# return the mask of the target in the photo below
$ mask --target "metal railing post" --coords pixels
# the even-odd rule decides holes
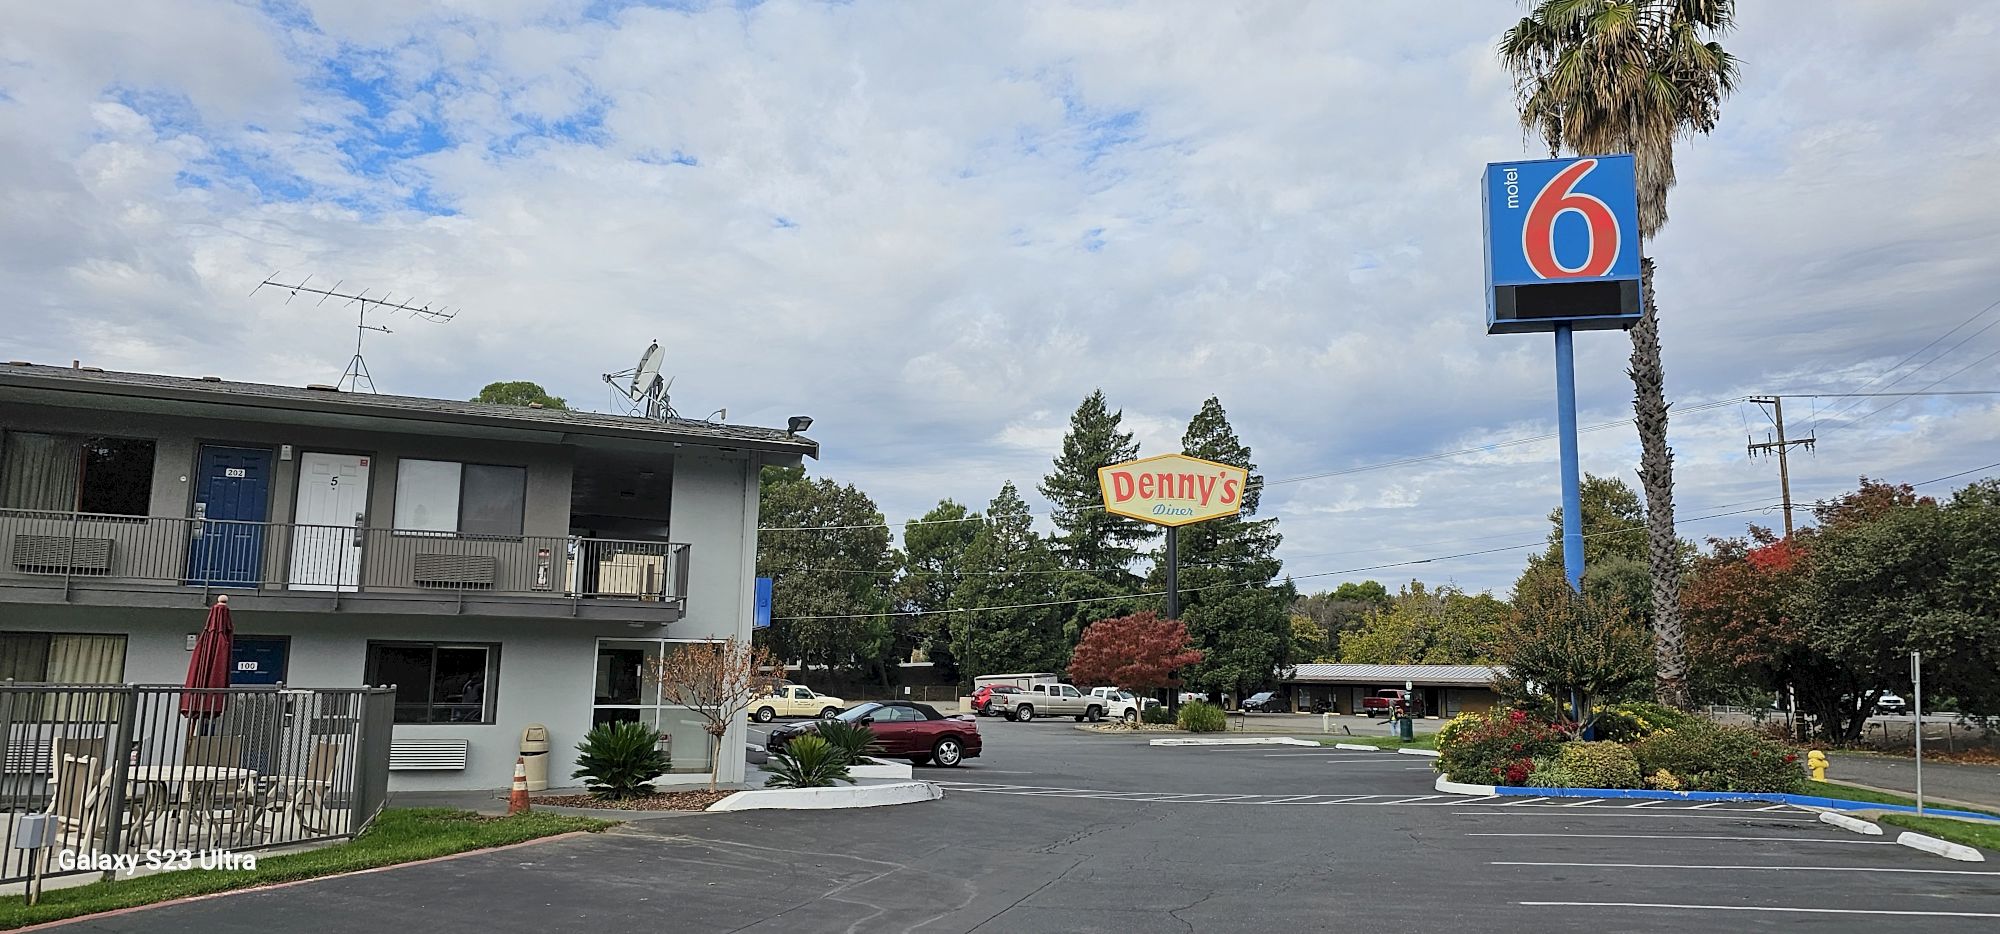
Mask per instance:
[[[109,824],[107,832],[107,851],[113,854],[121,853],[124,841],[124,819],[126,807],[133,729],[138,713],[140,694],[136,685],[128,684],[123,687],[123,702],[121,711],[113,732],[113,740],[110,752],[112,774],[106,818]],[[107,882],[114,877],[115,871],[107,870],[103,876]]]
[[[67,603],[71,595],[71,585],[75,550],[78,536],[80,521],[80,513],[72,512],[70,518],[70,528],[67,540],[63,571],[64,575],[64,599]]]

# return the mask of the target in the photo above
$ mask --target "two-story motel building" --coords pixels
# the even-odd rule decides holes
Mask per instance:
[[[644,675],[646,663],[675,642],[751,635],[760,468],[817,456],[817,443],[785,430],[269,385],[12,363],[0,365],[0,678],[30,681],[177,683],[185,676],[192,641],[214,596],[227,593],[236,624],[235,678],[245,684],[397,686],[391,788],[410,790],[505,787],[525,724],[549,727],[553,784],[569,784],[575,744],[594,722],[641,719],[668,734],[676,773],[707,772],[710,752],[698,716],[663,703]],[[742,781],[742,726],[723,739],[722,780]]]

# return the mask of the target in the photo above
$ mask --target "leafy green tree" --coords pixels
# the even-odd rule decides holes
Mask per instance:
[[[903,534],[905,574],[897,581],[897,596],[911,622],[907,625],[913,640],[922,647],[939,676],[960,681],[959,663],[943,611],[951,607],[953,596],[965,578],[966,554],[983,524],[978,514],[946,498],[918,520],[906,523]]]
[[[1097,469],[1137,458],[1140,449],[1131,432],[1121,430],[1122,411],[1111,411],[1102,390],[1095,390],[1079,404],[1052,469],[1037,488],[1054,506],[1052,519],[1057,531],[1048,545],[1067,574],[1056,575],[1056,598],[1072,602],[1065,623],[1065,638],[1073,645],[1085,627],[1102,618],[1130,615],[1142,601],[1105,599],[1140,591],[1143,580],[1130,569],[1143,545],[1159,533],[1152,525],[1110,514],[1103,509]]]
[[[1292,640],[1287,656],[1289,664],[1298,664],[1332,659],[1329,633],[1309,615],[1293,612],[1290,617]]]
[[[1573,591],[1559,568],[1531,576],[1516,595],[1508,620],[1499,627],[1496,656],[1506,669],[1494,682],[1497,691],[1510,701],[1572,719],[1578,730],[1587,729],[1594,719],[1593,709],[1598,702],[1620,699],[1652,677],[1652,636],[1634,620],[1629,607]]]
[[[768,635],[770,648],[782,660],[855,669],[878,674],[884,661],[893,661],[896,641],[883,635],[892,605],[891,581],[898,570],[898,557],[891,547],[885,521],[873,500],[856,487],[823,478],[808,478],[800,468],[766,468],[760,479],[762,531],[758,539],[758,572],[773,579],[773,622]]]
[[[954,609],[975,611],[951,613],[949,631],[963,677],[1006,671],[1060,671],[1067,659],[1068,645],[1063,636],[1066,607],[1037,605],[1055,602],[1053,574],[1057,563],[1046,542],[1033,530],[1033,520],[1016,487],[1008,481],[989,505],[985,520],[963,554],[963,577],[949,600]],[[1016,607],[1008,609],[975,609],[988,607]]]
[[[1739,63],[1713,39],[1733,28],[1733,0],[1537,0],[1527,15],[1504,34],[1497,51],[1515,78],[1522,126],[1541,135],[1551,154],[1633,153],[1636,167],[1640,237],[1650,241],[1667,220],[1666,195],[1675,182],[1673,151],[1676,139],[1710,132],[1718,121],[1722,101],[1735,87]],[[1663,703],[1686,706],[1686,663],[1678,595],[1685,557],[1674,524],[1672,454],[1667,444],[1668,417],[1651,258],[1641,259],[1643,317],[1631,331],[1632,349],[1628,372],[1635,389],[1634,409],[1641,446],[1641,481],[1647,500],[1648,555],[1657,659],[1657,692]]]
[[[1903,503],[1877,509],[1872,518],[1838,522],[1815,537],[1809,570],[1797,595],[1815,649],[1871,686],[1908,685],[1910,652],[1922,652],[1926,693],[1956,698],[1962,711],[1983,714],[2000,711],[2000,505],[2000,486],[1990,481],[1961,492],[1945,505],[1903,494]]]
[[[1363,626],[1342,640],[1340,657],[1343,662],[1381,664],[1485,664],[1493,661],[1499,630],[1510,612],[1507,604],[1486,593],[1473,595],[1448,585],[1432,589],[1414,580],[1395,597],[1388,608],[1371,612]]]
[[[563,398],[550,395],[537,383],[530,381],[496,381],[487,385],[470,401],[494,404],[525,406],[535,404],[547,409],[566,410],[567,406]]]
[[[1255,519],[1263,481],[1256,471],[1251,449],[1238,438],[1217,398],[1210,397],[1192,419],[1183,439],[1184,454],[1243,468],[1249,472],[1239,515],[1205,521],[1168,531],[1179,536],[1181,616],[1204,660],[1183,674],[1183,682],[1210,693],[1233,692],[1240,696],[1252,688],[1270,684],[1278,668],[1289,664],[1292,639],[1289,608],[1298,594],[1289,580],[1273,586],[1283,567],[1274,554],[1281,540],[1274,519]],[[1151,580],[1155,588],[1165,585],[1163,561],[1156,563]]]
[[[1290,612],[1308,617],[1326,633],[1326,648],[1320,655],[1328,659],[1338,659],[1341,641],[1351,632],[1360,629],[1371,612],[1387,608],[1393,599],[1384,586],[1375,580],[1344,583],[1332,591],[1300,596],[1294,602]],[[1315,660],[1315,658],[1294,658],[1294,663]]]
[[[1651,585],[1645,511],[1638,494],[1620,478],[1586,474],[1580,485],[1585,549],[1584,589],[1588,593],[1629,606],[1640,620],[1651,622]],[[1531,557],[1521,580],[1563,567],[1562,542],[1562,511],[1560,506],[1549,513],[1548,550]],[[1692,544],[1682,543],[1683,561],[1692,560],[1696,550]]]

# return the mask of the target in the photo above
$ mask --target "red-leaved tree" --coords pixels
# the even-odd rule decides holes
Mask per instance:
[[[1203,661],[1203,651],[1191,648],[1186,626],[1180,621],[1161,619],[1156,612],[1146,611],[1132,615],[1100,620],[1087,627],[1073,652],[1068,671],[1073,683],[1121,687],[1137,694],[1180,685],[1174,671]]]

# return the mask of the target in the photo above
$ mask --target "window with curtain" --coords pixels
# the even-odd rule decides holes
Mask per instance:
[[[22,632],[0,632],[0,676],[18,681],[69,684],[115,685],[123,683],[127,640],[125,635]],[[70,693],[45,698],[39,719],[55,722],[96,722],[112,716],[112,696],[94,693]]]
[[[523,534],[526,475],[524,467],[471,464],[436,460],[400,459],[398,463],[394,527],[400,531],[516,536]]]
[[[149,515],[156,446],[152,440],[97,437],[75,437],[26,432],[8,432],[0,440],[0,508],[132,516]]]

